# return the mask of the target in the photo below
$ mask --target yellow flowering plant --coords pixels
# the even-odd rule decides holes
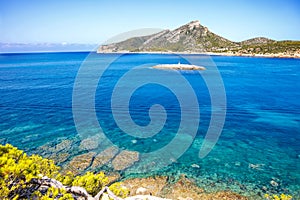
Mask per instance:
[[[44,191],[40,191],[36,185],[37,181],[45,177],[59,181],[65,186],[79,186],[85,188],[90,195],[96,195],[101,189],[109,184],[109,181],[103,172],[96,174],[89,172],[81,176],[74,176],[73,172],[68,172],[64,175],[59,173],[60,168],[53,163],[55,162],[37,155],[33,155],[29,156],[24,152],[9,144],[4,145],[0,145],[0,199],[6,200],[10,199],[35,198],[45,200],[53,200],[51,199],[65,200],[74,199],[72,194],[68,193],[64,188],[57,188],[49,187]],[[122,197],[126,197],[129,193],[126,188],[121,187],[120,183],[115,183],[109,187],[112,192],[118,196]]]
[[[277,195],[272,194],[274,195],[266,194],[263,196],[268,200],[292,200],[292,196],[290,195],[283,194]]]

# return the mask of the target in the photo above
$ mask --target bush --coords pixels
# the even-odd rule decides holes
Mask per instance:
[[[108,188],[117,196],[118,196],[122,198],[126,198],[128,196],[129,192],[129,190],[128,189],[123,187],[120,182],[118,182],[113,184]]]
[[[36,198],[46,200],[57,199],[61,200],[74,199],[71,194],[67,193],[62,187],[62,189],[50,187],[44,191],[38,189],[33,181],[35,179],[40,179],[45,176],[59,181],[66,186],[80,186],[85,188],[90,195],[95,195],[105,186],[109,183],[108,179],[103,172],[96,174],[89,172],[82,176],[77,176],[75,177],[73,173],[69,172],[64,175],[59,173],[60,168],[54,164],[54,161],[40,157],[41,156],[35,155],[27,156],[27,154],[9,144],[4,145],[6,146],[0,145],[0,199],[5,199]],[[111,191],[115,193],[118,196],[124,197],[128,195],[128,190],[122,187],[119,182],[110,186]]]
[[[81,176],[77,176],[72,183],[73,186],[77,186],[84,187],[87,191],[90,194],[94,196],[95,195],[106,185],[109,183],[107,176],[106,178],[103,172],[97,173],[99,174],[94,174],[90,172],[87,172],[85,175]]]
[[[27,156],[27,154],[9,144],[4,145],[6,146],[0,145],[0,172],[1,186],[0,199],[15,199],[23,197],[22,195],[27,195],[21,193],[28,193],[25,191],[30,191],[33,186],[30,182],[33,178],[41,178],[42,176],[46,176],[50,178],[54,178],[58,173],[59,167],[56,166],[52,160],[44,159],[37,155]]]

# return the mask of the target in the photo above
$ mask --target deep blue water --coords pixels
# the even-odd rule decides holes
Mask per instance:
[[[126,81],[116,93],[120,94],[139,80],[147,80],[154,77],[158,80],[170,81],[192,106],[192,97],[182,82],[175,82],[174,76],[179,75],[187,80],[194,92],[199,104],[199,109],[189,106],[185,107],[188,119],[183,131],[188,132],[187,138],[192,130],[195,114],[200,111],[200,124],[192,143],[181,157],[175,158],[170,165],[139,174],[140,167],[134,166],[123,172],[124,178],[157,174],[178,176],[184,173],[209,191],[228,189],[251,196],[267,193],[288,193],[300,198],[300,63],[300,59],[237,57],[215,56],[210,57],[197,55],[180,56],[176,55],[144,54],[106,55],[91,53],[35,53],[31,54],[0,54],[0,140],[1,144],[10,143],[30,153],[39,153],[45,156],[50,156],[49,152],[42,151],[40,146],[53,146],[65,139],[72,140],[74,147],[68,148],[69,158],[58,164],[65,167],[74,156],[88,152],[79,148],[80,141],[100,131],[90,117],[94,111],[86,104],[91,101],[95,107],[97,119],[105,136],[121,149],[139,152],[141,155],[157,151],[171,142],[180,126],[182,105],[170,88],[154,83],[150,83],[140,87],[132,93],[129,103],[130,118],[126,114],[126,104],[117,104],[116,112],[124,125],[131,118],[139,127],[145,127],[150,123],[149,110],[152,105],[159,104],[165,108],[167,115],[165,123],[156,135],[145,137],[137,137],[149,134],[138,129],[131,129],[135,136],[126,134],[116,123],[111,100],[115,88],[119,80],[132,70],[137,76]],[[198,154],[211,119],[214,109],[226,109],[226,121],[221,135],[215,147],[205,158],[199,158]],[[162,75],[154,75],[150,65],[161,63],[177,63],[180,59],[182,63],[188,62],[205,66],[207,70],[199,72],[185,71],[178,72],[164,71]],[[222,76],[227,101],[220,107],[212,108],[209,92],[218,94],[221,90],[217,77],[218,73]],[[79,74],[83,74],[83,81],[77,86],[83,90],[76,98],[81,98],[75,110],[80,116],[80,121],[74,122],[74,112],[72,112],[72,102],[75,81]],[[89,89],[93,87],[95,83],[95,99],[90,100]],[[210,78],[214,90],[210,91],[204,77]],[[157,111],[152,115],[160,120],[161,113]],[[107,66],[100,79],[98,72]],[[116,99],[116,103],[123,102],[122,96]],[[275,187],[270,184],[272,180],[280,185]],[[112,170],[111,165],[100,169]],[[184,144],[179,144],[175,152]],[[85,70],[80,71],[84,66]]]

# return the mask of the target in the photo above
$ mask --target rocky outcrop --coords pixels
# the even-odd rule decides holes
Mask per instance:
[[[124,200],[173,200],[171,199],[162,198],[158,197],[149,195],[135,195],[137,196],[133,196],[125,198]]]
[[[162,177],[155,177],[141,178],[129,179],[124,181],[123,184],[124,186],[130,190],[130,194],[133,195],[139,195],[141,191],[140,190],[139,188],[144,188],[142,194],[145,195],[161,196],[161,191],[165,188],[168,183],[167,177],[160,176]]]
[[[129,190],[131,195],[135,195],[142,196],[141,193],[146,197],[151,195],[166,198],[164,199],[183,200],[199,200],[197,199],[206,200],[224,200],[222,199],[231,200],[247,200],[247,198],[238,194],[228,191],[222,191],[214,193],[208,193],[203,189],[197,186],[194,182],[183,175],[176,181],[170,181],[169,178],[171,177],[157,176],[159,177],[138,178],[125,180],[122,184]]]
[[[37,191],[44,192],[48,190],[48,188],[53,188],[62,189],[68,193],[72,194],[73,198],[75,199],[96,200],[111,200],[109,199],[118,200],[124,200],[124,199],[117,196],[108,188],[110,187],[105,186],[94,196],[90,195],[85,188],[78,186],[66,186],[64,185],[59,181],[55,179],[49,178],[45,176],[41,178],[40,179],[34,178],[30,181],[31,186],[30,190],[35,191]],[[28,200],[30,196],[32,198],[28,192],[25,191],[23,195],[24,198],[28,193]],[[25,187],[23,190],[29,189]]]
[[[94,196],[90,195],[85,188],[77,186],[65,186],[59,181],[55,179],[49,178],[44,176],[38,179],[34,178],[30,181],[31,191],[37,190],[39,191],[46,190],[51,187],[65,190],[66,192],[71,194],[76,199],[99,200],[107,200],[111,199],[116,200],[194,200],[198,199],[205,200],[247,200],[247,198],[229,191],[225,191],[214,193],[205,193],[202,189],[197,187],[193,182],[182,176],[177,182],[172,184],[168,183],[166,177],[151,178],[143,179],[132,179],[125,182],[121,184],[128,189],[132,195],[124,199],[117,196],[109,189],[109,187],[105,186]],[[139,185],[146,185],[146,188],[139,187],[137,190],[142,189],[144,193],[150,193],[148,194],[136,194],[132,193],[132,187],[135,187]],[[23,188],[18,192],[23,192],[23,197],[25,197],[27,188]],[[158,184],[162,185],[159,187],[154,187]],[[157,194],[160,196],[155,196]],[[158,197],[163,196],[165,197]]]

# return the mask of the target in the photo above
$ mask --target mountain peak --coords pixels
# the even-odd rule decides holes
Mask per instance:
[[[176,29],[174,30],[180,30],[180,29],[184,30],[182,29],[193,30],[198,29],[202,26],[201,25],[199,20],[195,20],[193,21],[192,21],[188,23],[183,25]]]
[[[196,21],[192,21],[187,24],[189,27],[190,28],[195,28],[193,27],[199,28],[200,26],[200,21],[198,20],[194,20]]]

